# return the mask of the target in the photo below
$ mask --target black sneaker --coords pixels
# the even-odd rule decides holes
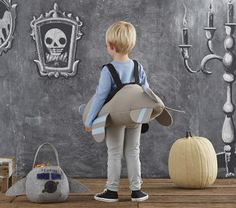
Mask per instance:
[[[107,189],[106,189],[101,193],[99,193],[94,196],[94,199],[98,201],[109,202],[117,202],[118,200],[118,193],[114,191],[111,191]]]
[[[132,202],[141,202],[147,200],[149,196],[148,195],[147,193],[143,192],[140,190],[135,190],[137,191],[132,191],[131,198]]]

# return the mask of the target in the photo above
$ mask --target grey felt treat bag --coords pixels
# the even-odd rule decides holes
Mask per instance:
[[[12,196],[25,195],[31,202],[41,203],[54,202],[61,202],[66,201],[68,197],[70,192],[84,192],[88,190],[85,186],[78,182],[78,180],[68,178],[60,166],[59,162],[58,153],[56,149],[52,144],[48,143],[44,143],[39,146],[37,150],[34,158],[33,167],[26,177],[22,179],[15,184],[7,191],[6,196]],[[35,163],[39,152],[44,145],[49,145],[53,150],[56,157],[57,165],[53,166],[35,167]]]
[[[29,200],[33,202],[41,203],[42,202],[60,202],[64,201],[68,198],[69,194],[69,183],[67,178],[65,174],[61,168],[59,164],[58,153],[57,151],[53,145],[48,143],[44,143],[38,147],[37,152],[36,152],[33,165],[33,169],[29,172],[26,178],[26,195]],[[48,166],[37,168],[35,168],[35,164],[38,154],[41,149],[44,145],[49,145],[53,150],[55,154],[57,162],[57,166]]]

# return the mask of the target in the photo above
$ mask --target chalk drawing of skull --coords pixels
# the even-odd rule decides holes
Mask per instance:
[[[67,39],[65,33],[61,30],[57,28],[53,28],[49,30],[48,30],[46,34],[45,35],[44,42],[49,51],[51,55],[59,56],[62,52],[66,45],[67,41]]]
[[[0,18],[0,45],[2,45],[7,39],[9,35],[11,27],[11,13],[7,10],[6,10],[2,18]]]
[[[61,29],[57,28],[52,28],[46,32],[44,39],[45,46],[46,46],[50,54],[46,53],[46,62],[55,62],[55,65],[58,65],[58,61],[65,62],[67,61],[67,52],[65,53],[63,53],[63,51],[67,43],[67,38],[65,34]]]
[[[76,45],[77,41],[82,37],[82,33],[81,28],[83,24],[79,17],[65,12],[60,10],[58,4],[54,2],[53,9],[48,12],[44,14],[40,14],[36,19],[35,15],[30,23],[32,30],[31,36],[36,43],[37,50],[39,59],[34,61],[37,65],[40,75],[41,76],[45,76],[59,78],[57,77],[62,76],[68,78],[73,76],[77,74],[79,60],[75,60],[76,56]]]

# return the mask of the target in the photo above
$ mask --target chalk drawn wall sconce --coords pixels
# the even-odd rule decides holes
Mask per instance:
[[[53,9],[44,15],[42,14],[37,18],[34,16],[31,22],[32,33],[31,34],[32,37],[36,42],[37,51],[39,60],[33,60],[37,65],[39,72],[40,76],[45,76],[58,78],[59,76],[63,76],[67,78],[76,75],[77,71],[77,66],[80,60],[75,60],[76,46],[77,40],[81,39],[82,36],[81,27],[83,24],[79,17],[76,15],[75,19],[71,13],[67,14],[64,12],[60,11],[57,3],[54,3]]]
[[[224,25],[225,29],[225,37],[224,44],[225,54],[221,56],[215,53],[213,49],[213,38],[217,28],[214,25],[214,14],[212,4],[210,4],[208,14],[208,25],[204,29],[206,33],[207,46],[209,53],[203,57],[199,68],[195,70],[191,68],[189,64],[190,56],[190,48],[193,46],[189,44],[188,35],[188,30],[186,22],[186,13],[187,9],[184,4],[185,11],[183,25],[184,27],[182,31],[182,44],[179,46],[181,50],[185,68],[191,73],[197,73],[201,71],[208,76],[212,74],[207,65],[211,60],[216,60],[220,61],[223,65],[224,72],[223,79],[226,84],[226,101],[223,106],[224,117],[224,121],[222,127],[221,137],[224,144],[224,151],[217,153],[218,166],[219,168],[223,167],[226,171],[225,177],[236,177],[235,169],[236,165],[236,149],[235,145],[236,141],[236,130],[234,122],[235,105],[233,103],[233,84],[236,78],[235,69],[236,57],[234,52],[235,50],[235,40],[236,22],[234,19],[234,6],[232,0],[228,0],[227,6],[227,21]]]
[[[3,52],[7,52],[7,50],[11,48],[11,44],[13,39],[14,29],[15,31],[16,10],[17,4],[15,4],[11,5],[11,0],[0,0],[0,54],[1,56]]]

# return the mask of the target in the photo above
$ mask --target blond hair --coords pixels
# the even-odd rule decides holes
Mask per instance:
[[[136,31],[134,27],[131,23],[123,21],[119,21],[114,23],[107,29],[106,34],[106,43],[108,43],[112,44],[113,47],[115,47],[117,53],[123,54],[127,54],[131,52],[131,51],[134,47],[136,42]]]

